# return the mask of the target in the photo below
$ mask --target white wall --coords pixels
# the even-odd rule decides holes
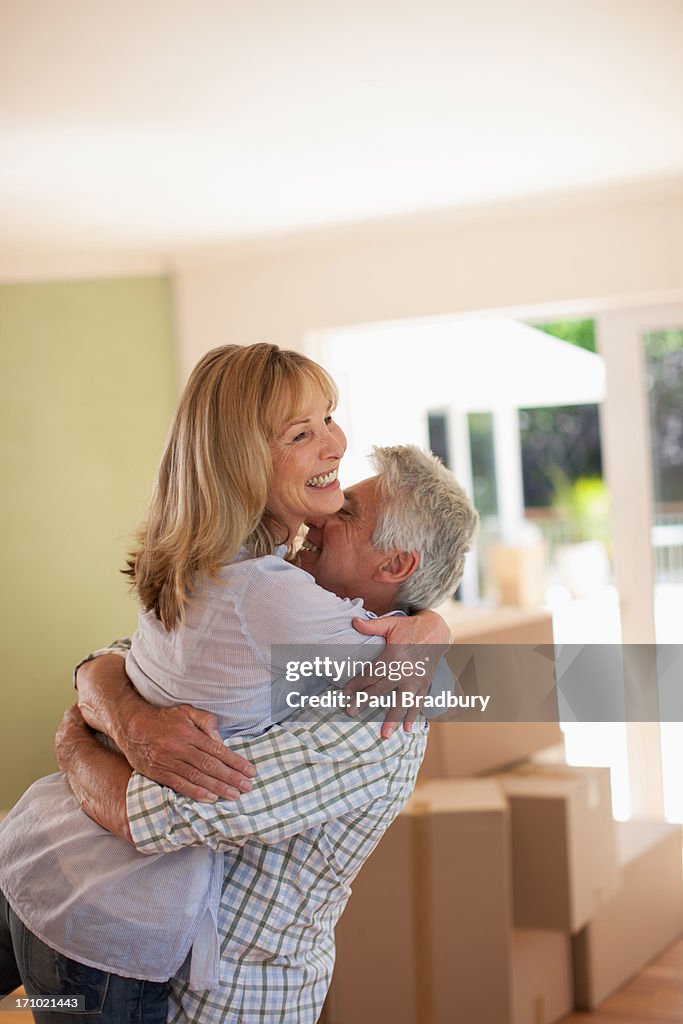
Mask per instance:
[[[176,311],[182,373],[186,374],[202,353],[216,344],[267,340],[290,347],[302,347],[307,333],[319,328],[394,319],[500,309],[518,312],[548,305],[566,314],[575,308],[579,311],[681,299],[683,295],[683,180],[541,198],[460,213],[433,214],[399,222],[380,222],[356,228],[197,253],[175,263]]]

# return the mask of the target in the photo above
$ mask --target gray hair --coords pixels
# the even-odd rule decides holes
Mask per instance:
[[[377,520],[371,539],[372,546],[381,551],[417,551],[420,563],[414,574],[400,585],[393,607],[408,612],[414,612],[435,606],[454,593],[463,574],[466,553],[470,548],[477,532],[479,516],[470,499],[451,473],[435,455],[414,445],[372,448],[371,463],[379,475],[378,485],[379,493]]]

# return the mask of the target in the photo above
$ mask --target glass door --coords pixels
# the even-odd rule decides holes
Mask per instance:
[[[656,640],[658,644],[683,643],[683,326],[645,331],[642,335],[650,425],[653,514],[651,538],[654,567],[654,611]],[[669,821],[683,822],[683,793],[679,782],[683,774],[683,723],[663,721],[661,725],[661,751],[664,812]]]

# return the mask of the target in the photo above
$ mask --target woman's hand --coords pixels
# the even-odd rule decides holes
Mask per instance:
[[[410,616],[398,615],[390,615],[372,619],[355,618],[352,624],[357,631],[367,635],[382,635],[387,639],[387,643],[404,645],[417,644],[431,644],[443,646],[450,646],[452,642],[452,635],[449,627],[441,615],[432,610],[425,610]]]
[[[382,738],[389,738],[395,730],[398,723],[403,721],[404,731],[409,732],[420,711],[417,699],[412,707],[402,707],[402,693],[411,694],[418,698],[425,696],[429,691],[434,673],[441,657],[452,641],[451,632],[443,618],[436,612],[428,610],[412,616],[389,616],[372,619],[353,619],[353,626],[357,631],[366,635],[380,635],[385,637],[387,645],[383,653],[374,662],[375,671],[379,662],[399,662],[414,666],[418,661],[425,663],[424,675],[407,674],[397,683],[386,676],[369,681],[363,675],[357,676],[344,687],[344,693],[351,696],[364,690],[369,696],[384,696],[395,690],[399,694],[396,707],[389,709],[381,729]],[[352,717],[359,713],[360,707],[353,702],[346,712]],[[437,650],[424,650],[426,644]]]
[[[79,707],[86,722],[93,728],[111,737],[134,769],[161,784],[169,787],[182,795],[201,802],[213,801],[220,797],[237,800],[241,792],[250,791],[256,769],[247,760],[225,747],[218,733],[214,715],[188,705],[160,708],[150,705],[136,693],[125,672],[125,663],[121,655],[101,655],[80,665],[77,675]]]

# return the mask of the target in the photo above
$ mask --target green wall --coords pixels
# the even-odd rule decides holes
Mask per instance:
[[[51,741],[62,710],[74,700],[71,678],[73,664],[84,654],[135,628],[136,605],[119,573],[131,535],[145,510],[175,399],[170,282],[162,278],[0,285],[0,462],[3,490],[0,514],[2,588],[0,614],[2,645],[2,713],[0,717],[0,808],[10,806],[32,780],[55,769]]]

